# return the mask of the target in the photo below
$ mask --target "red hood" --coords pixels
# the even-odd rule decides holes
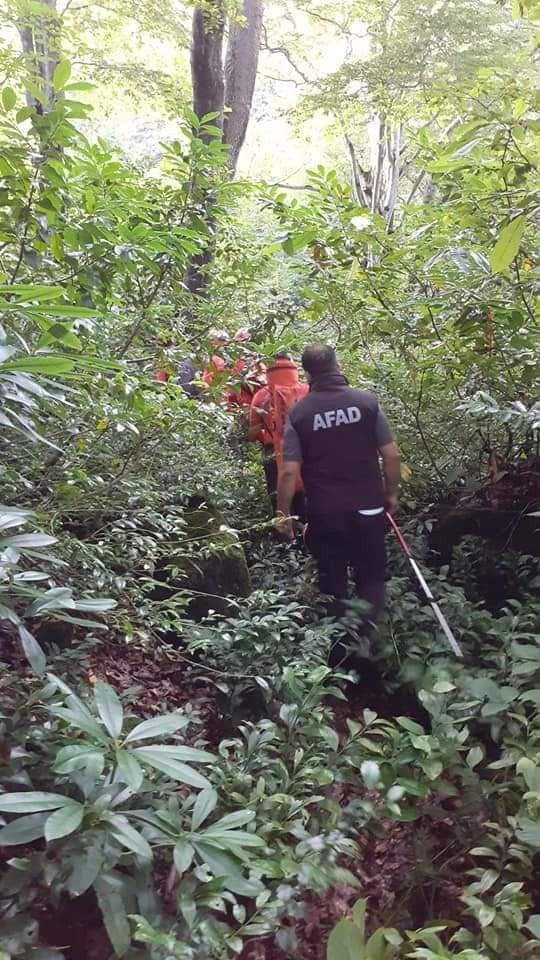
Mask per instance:
[[[274,365],[268,368],[266,372],[267,382],[269,386],[275,385],[278,386],[295,386],[299,384],[298,370],[296,364],[292,361],[284,359],[274,362]]]

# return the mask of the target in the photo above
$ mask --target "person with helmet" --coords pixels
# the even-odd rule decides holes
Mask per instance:
[[[275,513],[277,505],[277,492],[278,476],[282,461],[283,433],[288,412],[291,407],[309,391],[308,385],[300,383],[297,366],[288,352],[283,351],[275,355],[273,364],[266,371],[267,383],[254,394],[250,409],[248,440],[252,442],[259,441],[263,449],[263,465],[268,493]],[[303,519],[304,513],[303,485],[299,477],[291,503],[292,513]]]
[[[210,348],[215,351],[210,357],[206,366],[203,372],[202,379],[204,383],[210,386],[217,375],[224,374],[229,358],[224,356],[224,352],[230,340],[229,334],[224,330],[210,331],[209,340]]]
[[[281,528],[285,535],[292,537],[293,531],[290,519],[293,497],[301,474],[304,483],[307,501],[308,528],[306,544],[317,560],[320,592],[333,598],[328,607],[328,614],[339,618],[345,614],[348,591],[348,570],[353,568],[357,597],[364,601],[368,609],[361,622],[360,633],[364,649],[369,646],[370,629],[383,609],[385,586],[385,509],[393,514],[397,505],[400,476],[400,456],[388,424],[375,396],[368,392],[352,388],[340,370],[335,352],[331,346],[317,345],[305,348],[302,363],[310,384],[310,392],[290,410],[283,436],[282,466],[278,483],[278,515],[282,517]],[[347,648],[342,641],[334,644],[330,654],[330,665],[335,666],[346,661]]]

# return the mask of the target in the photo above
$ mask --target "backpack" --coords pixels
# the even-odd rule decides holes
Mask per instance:
[[[296,365],[292,361],[280,360],[267,370],[267,384],[270,394],[270,410],[272,425],[272,437],[278,470],[282,467],[282,457],[283,435],[288,413],[291,407],[308,393],[309,387],[305,384],[299,382]]]

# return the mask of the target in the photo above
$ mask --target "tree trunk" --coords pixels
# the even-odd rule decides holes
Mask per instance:
[[[372,212],[380,212],[380,205],[382,185],[384,170],[385,147],[386,127],[386,118],[379,116],[378,123],[378,131],[376,147],[376,155],[373,173],[373,191],[371,201],[371,208]]]
[[[26,90],[27,103],[41,113],[49,111],[53,108],[56,97],[53,84],[53,78],[54,72],[61,58],[60,44],[61,18],[56,9],[56,0],[40,0],[44,8],[43,13],[27,13],[27,21],[19,25],[22,49],[27,59],[32,78],[42,90],[44,103],[42,103]]]
[[[222,57],[225,20],[224,9],[222,0],[214,0],[204,9],[195,6],[192,23],[191,67],[193,94],[193,110],[199,119],[209,114],[218,114],[217,118],[212,121],[212,125],[222,127],[223,121],[224,93],[224,82]],[[199,296],[203,294],[207,284],[207,268],[212,258],[211,239],[209,238],[202,251],[191,260],[185,275],[185,284],[190,293]],[[207,196],[205,201],[206,213],[205,219],[211,235],[213,232],[214,220],[211,197]],[[209,142],[214,138],[205,135],[203,131],[195,132],[205,142]]]
[[[351,166],[353,193],[356,203],[363,208],[369,208],[369,204],[365,192],[363,178],[365,174],[359,163],[353,143],[347,135],[345,139],[350,158]]]
[[[193,111],[200,118],[210,113],[219,115],[213,123],[223,128],[223,142],[230,145],[229,167],[234,172],[247,128],[256,79],[264,0],[243,0],[243,15],[247,22],[230,24],[225,70],[223,66],[223,43],[225,20],[224,0],[208,0],[205,9],[196,6],[193,14],[191,60],[193,92]],[[193,258],[186,272],[185,282],[190,293],[203,296],[208,280],[208,269],[213,253],[212,237],[215,225],[212,198],[208,195],[205,201],[206,211],[205,220],[211,235],[202,252]],[[206,138],[201,130],[198,135],[204,142],[214,138]],[[228,109],[224,117],[225,102]]]
[[[200,119],[208,114],[217,113],[219,117],[212,123],[221,127],[223,122],[224,86],[222,55],[225,18],[222,0],[212,0],[211,6],[204,9],[196,7],[193,14],[192,29],[191,66],[193,93],[193,110]]]
[[[388,164],[388,186],[386,195],[384,201],[384,209],[381,211],[386,218],[388,225],[387,229],[389,233],[393,230],[395,209],[398,197],[401,173],[402,169],[401,158],[403,135],[403,123],[393,127],[388,146],[389,146],[387,162]]]
[[[236,170],[239,154],[244,141],[249,119],[256,81],[263,16],[263,0],[243,0],[242,13],[244,21],[231,23],[230,27],[225,67],[225,104],[226,110],[223,122],[224,142],[230,146],[229,163],[232,172]]]

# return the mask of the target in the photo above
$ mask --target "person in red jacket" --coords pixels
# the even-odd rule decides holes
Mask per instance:
[[[234,352],[240,351],[234,360],[225,350],[230,341],[229,335],[224,331],[216,331],[210,335],[210,346],[216,351],[211,357],[203,373],[203,380],[209,387],[217,376],[222,377],[224,382],[223,389],[223,396],[220,402],[231,411],[244,410],[250,406],[255,392],[264,382],[264,367],[252,351],[238,346]],[[234,336],[234,344],[242,344],[249,340],[250,334],[248,328],[240,328]]]
[[[209,341],[211,349],[215,351],[210,357],[206,366],[203,372],[202,379],[204,383],[210,386],[216,376],[224,373],[229,362],[229,357],[224,357],[223,353],[229,342],[229,335],[225,330],[214,331],[210,334]]]
[[[263,450],[263,466],[269,496],[275,514],[277,503],[277,485],[282,462],[282,453],[283,433],[289,409],[310,390],[308,385],[299,382],[298,369],[290,354],[284,351],[275,356],[273,365],[266,370],[267,383],[256,392],[251,403],[248,436],[248,441],[261,443]],[[305,512],[302,480],[299,479],[292,505],[292,514],[303,518]]]
[[[158,354],[156,358],[156,372],[155,379],[159,382],[168,382],[170,378],[173,367],[173,361],[172,357],[173,347],[173,340],[161,337],[158,341]]]

